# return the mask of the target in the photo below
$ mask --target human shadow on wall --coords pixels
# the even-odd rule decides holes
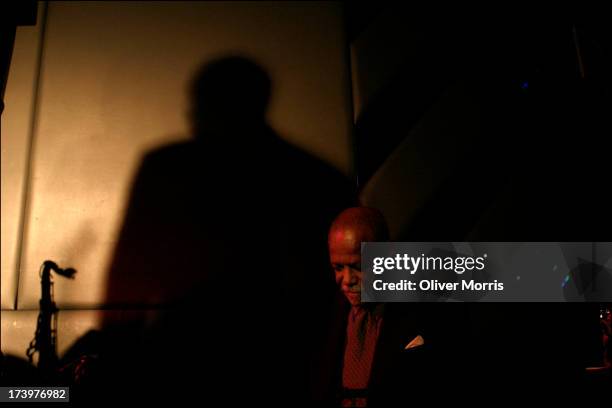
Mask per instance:
[[[271,79],[260,66],[245,57],[231,56],[213,61],[200,69],[191,85],[193,140],[161,147],[146,154],[134,181],[129,204],[110,268],[106,296],[108,306],[125,308],[162,307],[161,318],[148,327],[136,350],[121,352],[116,358],[138,367],[137,376],[145,384],[197,384],[200,389],[206,371],[205,393],[238,399],[264,392],[267,398],[304,396],[309,350],[334,291],[333,277],[327,260],[326,239],[327,229],[336,214],[353,203],[353,193],[349,181],[333,168],[282,140],[266,122],[266,111],[271,92]],[[231,391],[238,383],[244,392]],[[107,327],[113,323],[111,317],[104,319]],[[195,368],[196,375],[186,374]]]

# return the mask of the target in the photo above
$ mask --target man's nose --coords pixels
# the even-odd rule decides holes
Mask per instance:
[[[343,268],[342,281],[343,285],[350,286],[356,283],[356,277],[350,267],[346,266]]]

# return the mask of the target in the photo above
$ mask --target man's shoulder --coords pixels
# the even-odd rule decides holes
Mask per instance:
[[[160,177],[164,178],[181,177],[185,175],[195,175],[195,171],[204,161],[202,157],[202,149],[196,141],[178,141],[153,148],[145,152],[141,159],[138,173],[140,177]]]
[[[144,161],[161,161],[179,159],[183,158],[187,156],[192,156],[200,150],[198,142],[191,140],[184,140],[182,141],[178,141],[165,144],[152,148],[145,152],[144,157]]]
[[[305,150],[300,147],[291,144],[281,139],[278,139],[277,147],[279,152],[279,158],[283,159],[285,165],[298,171],[303,170],[305,175],[326,175],[332,180],[341,180],[349,183],[348,177],[336,167],[316,155]]]

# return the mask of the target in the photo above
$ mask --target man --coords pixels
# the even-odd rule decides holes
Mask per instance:
[[[449,323],[458,325],[461,320],[448,315],[458,309],[440,310],[441,304],[381,304],[361,302],[361,243],[371,241],[386,241],[389,237],[387,225],[381,213],[373,208],[357,207],[344,210],[333,222],[328,235],[329,254],[338,287],[343,295],[339,297],[337,310],[331,320],[330,336],[323,355],[316,397],[320,402],[339,404],[343,406],[366,406],[396,404],[428,388],[440,385],[451,372],[448,368],[457,366],[450,363],[452,336],[460,336],[460,330],[449,327]],[[444,320],[445,334],[440,333],[440,320]],[[435,311],[439,313],[437,318],[433,319]],[[448,367],[437,372],[442,365]]]
[[[350,208],[339,215],[332,225],[328,239],[331,263],[334,270],[336,283],[351,306],[346,326],[347,326],[342,375],[342,386],[345,391],[342,401],[342,406],[365,406],[367,401],[367,390],[376,346],[382,324],[384,304],[366,305],[361,303],[361,283],[362,279],[360,246],[362,241],[388,240],[388,232],[386,224],[382,216],[378,211],[371,208]]]

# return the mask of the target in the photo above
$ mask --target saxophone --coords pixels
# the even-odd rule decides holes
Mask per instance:
[[[52,261],[47,260],[42,264],[40,273],[41,281],[41,291],[40,308],[35,335],[26,352],[29,361],[32,365],[35,352],[39,353],[37,366],[39,374],[44,381],[53,381],[57,378],[58,364],[57,346],[56,342],[57,338],[57,314],[58,310],[53,299],[53,282],[51,272],[70,279],[74,278],[76,270],[72,268],[63,269],[59,268],[57,264]]]

